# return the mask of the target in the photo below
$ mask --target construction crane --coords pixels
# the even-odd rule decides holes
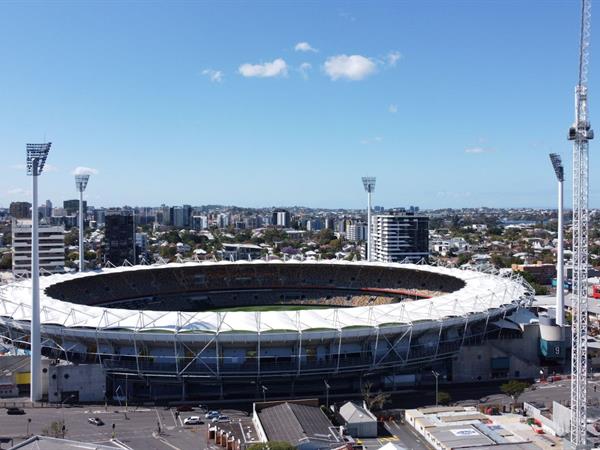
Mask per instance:
[[[570,434],[572,446],[581,450],[586,447],[587,391],[587,352],[588,288],[587,284],[588,272],[588,213],[589,175],[588,160],[589,140],[593,139],[593,131],[590,126],[588,114],[588,71],[591,24],[591,0],[582,0],[579,58],[579,74],[578,83],[575,89],[575,120],[568,133],[568,139],[573,141],[573,250],[572,301],[573,317],[572,321],[571,392],[571,413]]]

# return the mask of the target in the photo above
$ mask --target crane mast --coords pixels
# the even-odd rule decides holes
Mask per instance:
[[[591,0],[582,0],[579,58],[579,77],[575,92],[575,122],[569,130],[568,139],[573,141],[573,246],[572,301],[573,317],[572,321],[571,388],[571,417],[570,430],[571,444],[576,448],[581,449],[586,447],[587,405],[587,368],[588,296],[588,215],[589,175],[588,160],[589,140],[594,139],[588,116],[588,91],[587,87],[590,37],[591,27]]]

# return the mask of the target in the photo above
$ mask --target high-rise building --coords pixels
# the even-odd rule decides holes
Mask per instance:
[[[65,200],[63,203],[63,207],[67,215],[75,215],[78,213],[79,209],[79,200],[77,199],[74,199],[70,200]],[[83,200],[83,206],[84,216],[87,209],[87,201]]]
[[[197,215],[199,216],[193,215],[192,218],[191,227],[196,230],[201,230],[208,229],[208,217],[203,215]]]
[[[290,225],[290,215],[289,211],[282,209],[277,209],[273,211],[272,216],[271,224],[278,227],[288,228]]]
[[[346,238],[347,240],[356,242],[361,241],[365,241],[367,238],[367,227],[365,223],[361,222],[356,223],[348,224],[346,228]]]
[[[424,258],[427,259],[429,255],[429,218],[425,216],[417,216],[410,214],[384,214],[372,216],[372,260],[384,262],[400,262],[406,259],[417,262]]]
[[[229,227],[230,223],[230,218],[229,214],[221,213],[217,215],[217,226],[220,228],[225,228]]]
[[[24,219],[31,218],[31,203],[25,202],[11,202],[9,208],[9,212],[10,216],[16,219]]]
[[[52,204],[51,200],[46,200],[44,208],[45,209],[44,213],[44,217],[51,217],[52,215],[53,204]]]
[[[182,210],[183,208],[183,226],[189,228],[191,225],[192,208],[191,205],[183,205]]]
[[[170,210],[170,224],[173,226],[183,228],[185,225],[184,215],[184,211],[183,207],[179,206],[173,206]]]
[[[317,218],[315,219],[310,219],[306,221],[306,229],[309,231],[320,231],[323,227],[323,225],[321,219]]]
[[[64,272],[65,253],[64,236],[64,226],[52,226],[44,224],[40,224],[38,229],[39,243],[39,260],[40,274],[55,273]],[[13,219],[12,224],[12,240],[13,258],[12,262],[13,272],[14,276],[30,276],[31,272],[32,234],[32,220],[19,220]]]
[[[106,210],[104,209],[96,209],[94,212],[94,218],[98,227],[102,227],[105,225],[106,221]]]
[[[133,215],[125,212],[113,212],[109,211],[106,215],[105,220],[105,253],[104,257],[105,261],[109,261],[116,266],[122,265],[126,261],[133,262],[134,231],[133,224]]]

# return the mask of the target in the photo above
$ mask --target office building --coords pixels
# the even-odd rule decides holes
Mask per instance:
[[[78,214],[79,208],[79,200],[77,199],[74,199],[70,200],[65,200],[63,203],[63,207],[67,215],[74,215]],[[87,210],[87,201],[83,200],[83,206],[84,216]]]
[[[64,272],[65,253],[64,236],[64,226],[52,226],[45,224],[39,224],[39,260],[40,274],[57,273]],[[13,219],[12,224],[12,241],[13,255],[12,262],[13,274],[16,276],[30,276],[31,272],[32,232],[32,224],[31,220],[19,220]]]
[[[53,204],[52,204],[51,200],[46,200],[45,205],[42,207],[44,208],[43,217],[51,217],[52,215]]]
[[[106,215],[105,220],[105,249],[104,260],[109,261],[116,266],[122,265],[126,261],[133,262],[134,229],[133,222],[133,215],[125,212],[113,212],[109,211]]]
[[[94,218],[98,227],[102,227],[105,225],[106,221],[106,210],[102,209],[98,209],[94,211]]]
[[[289,211],[282,209],[277,209],[273,211],[272,216],[271,224],[278,227],[288,228],[290,225],[290,215]]]
[[[372,260],[382,262],[401,262],[407,259],[414,262],[418,262],[424,258],[428,260],[429,252],[429,218],[425,216],[417,216],[410,214],[381,214],[372,216]]]
[[[306,221],[306,229],[309,231],[320,231],[323,227],[323,225],[321,219],[316,218],[318,219],[310,219]]]
[[[26,219],[31,218],[31,203],[25,202],[11,202],[9,209],[9,215],[16,219]]]
[[[178,227],[182,228],[185,226],[184,211],[183,207],[177,206],[175,206],[170,209],[170,224],[176,227]]]

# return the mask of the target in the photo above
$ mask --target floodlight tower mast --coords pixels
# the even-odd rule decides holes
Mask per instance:
[[[568,133],[568,139],[573,141],[573,255],[572,296],[573,318],[572,322],[571,391],[571,419],[570,430],[571,444],[578,449],[586,448],[587,393],[586,388],[587,374],[588,288],[587,284],[588,272],[588,217],[589,171],[588,164],[589,140],[594,139],[588,116],[588,102],[587,93],[589,52],[591,25],[591,0],[582,0],[579,60],[579,72],[578,83],[575,90],[575,120]]]
[[[553,153],[549,155],[555,172],[558,183],[558,234],[557,257],[557,278],[556,301],[556,324],[561,327],[564,327],[564,255],[563,246],[564,242],[563,231],[563,193],[564,169],[560,155]]]
[[[31,247],[32,251],[31,260],[31,285],[32,293],[30,335],[30,398],[31,402],[40,401],[42,394],[41,371],[41,341],[40,318],[39,277],[39,229],[38,194],[38,178],[42,173],[51,146],[51,142],[42,144],[26,144],[26,161],[27,175],[32,176],[32,212]]]
[[[376,178],[367,176],[368,177],[362,177],[363,186],[368,195],[367,226],[367,248],[366,255],[368,263],[372,260],[372,244],[371,229],[372,231],[371,217],[372,205],[371,207],[372,194],[375,189]]]
[[[90,174],[83,174],[79,175],[75,175],[75,179],[76,187],[79,192],[79,216],[78,220],[79,224],[79,271],[82,272],[85,270],[84,247],[84,222],[83,199],[83,193],[87,186],[89,179]]]

